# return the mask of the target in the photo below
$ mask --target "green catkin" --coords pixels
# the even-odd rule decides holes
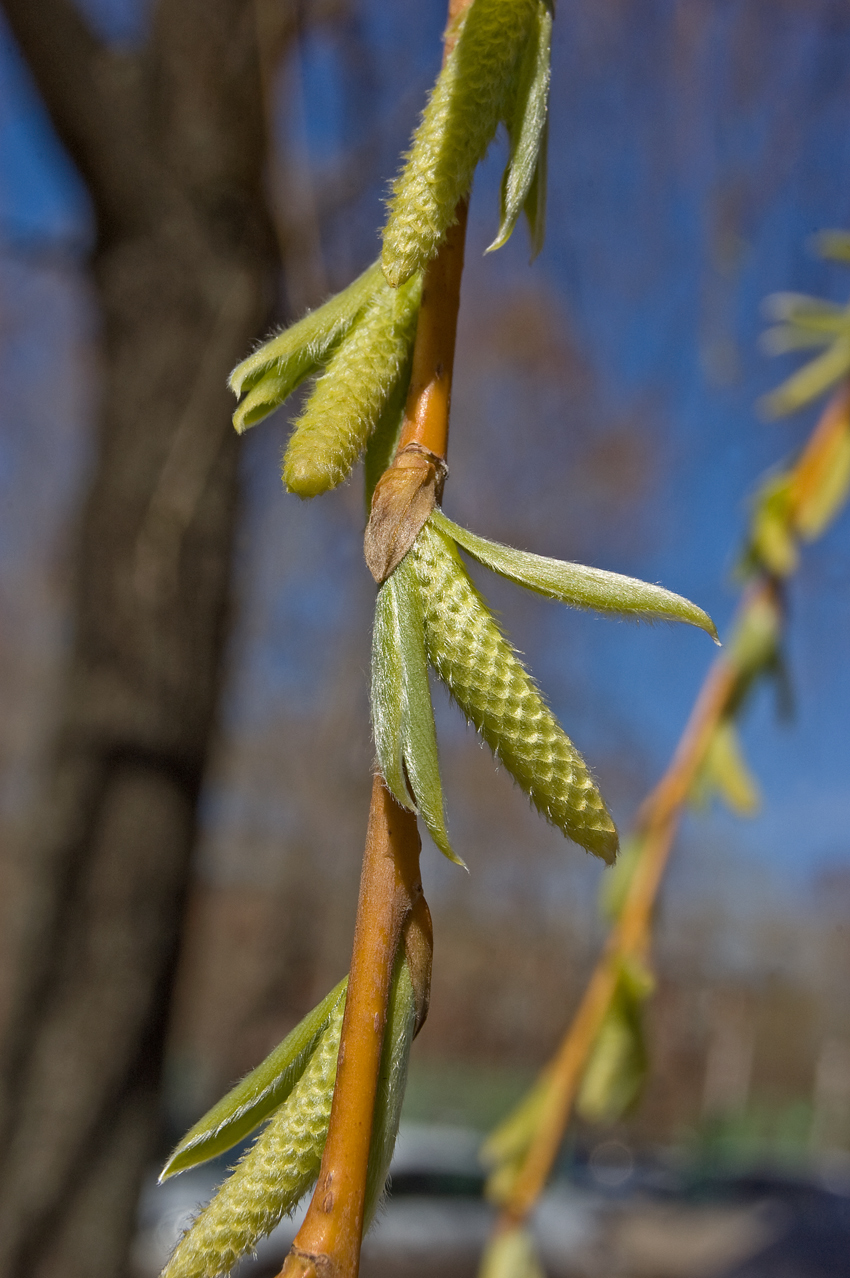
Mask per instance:
[[[397,287],[432,260],[449,226],[455,222],[457,204],[470,190],[474,173],[507,110],[519,60],[525,48],[536,12],[538,0],[475,0],[462,19],[461,33],[436,83],[416,133],[404,168],[394,184],[384,235],[382,261],[384,272],[390,284]]]
[[[616,856],[618,841],[614,824],[580,754],[558,724],[524,666],[502,634],[485,603],[468,576],[453,542],[428,524],[422,530],[414,548],[416,567],[422,585],[426,640],[429,660],[463,711],[541,813],[569,837],[610,864]]]
[[[341,998],[301,1079],[232,1173],[180,1240],[161,1278],[214,1278],[229,1272],[241,1256],[252,1249],[260,1237],[270,1232],[310,1188],[318,1173],[328,1128],[345,1000]]]
[[[413,342],[421,295],[421,277],[415,277],[401,290],[380,289],[332,357],[295,425],[284,459],[282,476],[287,489],[302,497],[314,497],[338,485],[346,478],[382,416],[385,406],[409,367],[409,354]]]

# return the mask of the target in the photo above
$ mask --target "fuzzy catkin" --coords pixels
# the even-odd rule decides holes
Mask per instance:
[[[452,541],[430,525],[424,527],[413,550],[423,595],[426,642],[429,659],[468,718],[543,815],[572,839],[609,863],[616,857],[618,838],[612,820],[580,754],[558,724],[530,676],[499,629],[485,603],[471,581]]]
[[[335,487],[346,478],[378,422],[389,399],[409,365],[409,353],[414,339],[421,294],[421,279],[416,277],[400,290],[383,289],[378,292],[330,360],[296,424],[284,457],[283,480],[287,489],[303,497],[312,497]]]
[[[432,259],[449,226],[454,224],[457,204],[470,190],[474,173],[507,110],[519,59],[529,38],[539,0],[475,0],[462,20],[461,33],[436,83],[417,129],[404,168],[394,184],[383,241],[382,264],[387,280],[396,287]]]
[[[345,1000],[342,996],[334,1011],[327,1027],[301,1079],[253,1145],[180,1240],[161,1278],[213,1278],[228,1273],[241,1256],[252,1249],[260,1237],[270,1232],[310,1188],[318,1173],[328,1128]]]

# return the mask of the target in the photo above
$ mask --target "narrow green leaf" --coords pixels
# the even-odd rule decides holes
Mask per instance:
[[[242,1256],[254,1248],[261,1237],[270,1233],[286,1213],[290,1213],[316,1180],[327,1135],[337,1067],[345,1000],[343,996],[337,1003],[305,1069],[285,1101],[274,1111],[263,1131],[182,1236],[164,1270],[161,1278],[216,1278],[230,1272]]]
[[[529,230],[531,245],[531,262],[538,256],[543,247],[545,237],[546,221],[549,122],[547,116],[542,135],[534,174],[524,206],[524,210]]]
[[[801,350],[821,349],[832,344],[833,335],[821,331],[794,325],[783,324],[774,326],[764,331],[759,338],[759,345],[765,354],[773,356],[781,355]]]
[[[787,575],[795,570],[799,559],[798,549],[793,526],[793,479],[790,472],[784,471],[770,477],[761,487],[755,499],[750,524],[750,554],[758,564],[769,572],[779,576]]]
[[[629,983],[621,977],[616,992],[590,1055],[577,1098],[576,1109],[581,1116],[591,1122],[612,1122],[623,1116],[638,1100],[648,1074],[648,1059],[642,1021],[642,997],[634,992]]]
[[[315,365],[311,363],[294,385],[290,373],[279,374],[273,369],[266,372],[256,381],[235,410],[232,417],[233,424],[238,434],[243,434],[245,430],[258,423],[277,409],[300,382],[315,371]]]
[[[764,301],[763,310],[767,318],[777,323],[785,323],[833,337],[850,327],[850,312],[847,307],[822,299],[803,294],[786,292],[769,295]]]
[[[698,796],[705,803],[714,792],[724,801],[733,814],[746,817],[755,815],[760,805],[760,796],[757,783],[744,759],[738,734],[734,724],[730,718],[725,718],[716,726],[694,788]]]
[[[232,1147],[258,1126],[285,1101],[304,1072],[319,1040],[345,995],[348,980],[346,976],[313,1011],[309,1013],[265,1059],[195,1124],[173,1151],[160,1176],[160,1182],[214,1157]]]
[[[407,1079],[409,1057],[416,1021],[415,995],[407,962],[402,949],[397,959],[390,994],[375,1104],[368,1165],[364,1214],[364,1234],[373,1221],[382,1199],[397,1138]]]
[[[249,393],[268,372],[277,378],[276,399],[266,411],[271,412],[307,377],[314,373],[325,361],[333,346],[344,336],[368,301],[384,286],[380,263],[375,262],[346,288],[297,322],[262,344],[233,370],[228,381],[231,390],[238,396]],[[255,417],[237,430],[253,424],[260,417]]]
[[[372,653],[371,705],[373,730],[381,773],[392,794],[401,805],[411,810],[416,810],[416,804],[410,793],[404,773],[403,758],[403,722],[405,711],[404,673],[397,587],[393,575],[379,588],[376,603]]]
[[[749,680],[766,670],[776,658],[781,626],[781,618],[774,602],[761,595],[751,600],[738,622],[725,650],[727,659],[734,663],[741,680]]]
[[[543,207],[542,194],[545,200],[545,186],[541,192],[540,154],[545,138],[550,77],[552,14],[543,3],[539,3],[531,25],[526,46],[520,61],[514,100],[507,124],[510,144],[509,159],[502,180],[500,194],[500,224],[497,236],[486,252],[491,252],[503,246],[511,236],[520,215],[527,203],[533,183],[537,183],[534,209],[536,222],[539,208]]]
[[[771,417],[784,415],[795,411],[816,398],[850,372],[850,336],[843,336],[836,339],[826,351],[806,364],[761,401],[764,412]]]
[[[501,575],[538,593],[574,607],[654,619],[682,621],[703,629],[717,641],[717,630],[708,614],[689,601],[658,586],[618,574],[521,551],[479,537],[453,523],[439,510],[435,508],[430,521],[482,564]]]
[[[843,231],[824,231],[817,234],[814,238],[815,248],[821,257],[845,263],[850,263],[850,233]]]
[[[544,1270],[539,1260],[535,1243],[530,1231],[522,1226],[516,1226],[509,1229],[495,1231],[487,1244],[479,1271],[479,1278],[545,1278]]]
[[[398,566],[390,579],[394,584],[398,609],[404,702],[402,729],[402,747],[406,774],[416,800],[418,809],[436,845],[447,858],[466,869],[464,862],[453,852],[447,832],[432,701],[429,683],[420,588],[412,556],[407,556]]]

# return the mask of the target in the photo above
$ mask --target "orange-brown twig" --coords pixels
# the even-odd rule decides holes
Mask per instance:
[[[451,389],[467,216],[467,204],[465,200],[458,206],[456,223],[449,230],[438,254],[426,269],[414,349],[412,371],[398,453],[415,444],[443,460],[447,452]]]
[[[374,778],[347,998],[330,1123],[320,1173],[308,1212],[281,1273],[281,1278],[292,1278],[296,1275],[325,1275],[329,1278],[357,1278],[372,1121],[392,970],[405,922],[417,907],[421,913],[422,891],[419,869],[420,844],[415,815],[397,804],[379,778]]]
[[[430,921],[418,871],[420,845],[415,815],[396,803],[378,776],[374,781],[347,998],[329,1129],[317,1184],[305,1219],[279,1278],[356,1278],[359,1265],[371,1131],[393,965],[405,925],[405,943],[417,1004],[417,1029],[427,1010],[432,943]],[[409,533],[403,532],[406,477],[389,473],[403,469],[402,454],[425,457],[432,493],[444,478],[452,378],[468,205],[464,200],[441,248],[425,272],[404,421],[395,461],[376,488],[366,542],[366,559],[377,580],[383,580],[409,546]],[[450,0],[450,23],[472,0]],[[407,520],[415,538],[417,516]],[[449,52],[450,33],[443,54]]]

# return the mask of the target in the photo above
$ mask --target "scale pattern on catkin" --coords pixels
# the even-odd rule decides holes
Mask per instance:
[[[462,32],[435,85],[414,138],[404,169],[395,181],[384,236],[382,262],[387,280],[396,287],[432,260],[449,226],[455,222],[457,204],[470,190],[475,169],[483,157],[508,106],[517,65],[531,32],[539,0],[475,0],[462,19]]]
[[[385,286],[375,296],[327,364],[295,426],[284,457],[283,478],[286,489],[306,498],[318,495],[340,484],[348,475],[375,428],[398,381],[409,367],[409,352],[414,339],[421,294],[421,279],[415,276],[403,289],[393,290]]]
[[[422,588],[426,641],[429,660],[465,714],[542,814],[578,844],[610,863],[616,855],[618,840],[614,824],[582,758],[551,713],[535,683],[499,629],[488,608],[468,576],[453,542],[428,524],[422,530],[413,551]]]
[[[318,1173],[328,1128],[345,1000],[342,995],[301,1079],[230,1176],[184,1234],[163,1273],[161,1278],[215,1278],[229,1272],[243,1254],[251,1250],[261,1236],[269,1233],[310,1188]]]

